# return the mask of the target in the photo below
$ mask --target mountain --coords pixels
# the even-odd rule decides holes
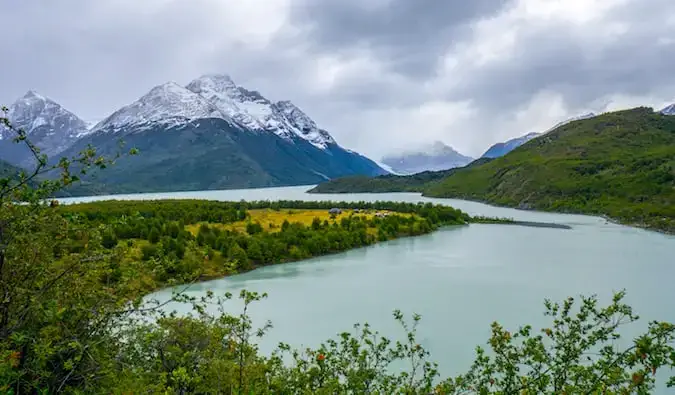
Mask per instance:
[[[500,157],[508,153],[529,141],[539,136],[550,132],[562,126],[575,121],[591,118],[596,116],[593,112],[573,117],[559,123],[542,133],[532,133],[500,143],[494,144],[481,156],[485,158],[495,158]]]
[[[31,142],[40,148],[42,154],[52,157],[56,156],[68,148],[77,140],[88,133],[88,128],[86,123],[71,112],[52,100],[41,95],[34,91],[29,91],[10,106],[7,116],[14,128],[24,130]],[[16,135],[4,127],[0,127],[0,158],[18,166],[28,167],[34,163],[33,156],[24,144],[17,144],[12,141]]]
[[[521,208],[605,215],[622,222],[666,231],[675,232],[675,117],[665,116],[648,108],[637,108],[629,110],[608,113],[564,125],[526,144],[504,156],[479,166],[458,171],[440,182],[425,188],[424,192],[427,196],[462,198]]]
[[[399,154],[387,156],[382,158],[381,162],[389,167],[395,172],[402,175],[419,173],[426,171],[439,171],[464,166],[471,162],[473,158],[460,154],[452,148],[439,141],[437,141],[427,146],[413,151],[405,151]]]
[[[672,104],[662,109],[660,112],[665,115],[675,115],[675,104]]]
[[[508,153],[532,139],[537,137],[541,135],[540,133],[529,133],[527,135],[509,140],[505,142],[495,144],[488,149],[481,157],[484,158],[495,158],[500,157]]]
[[[93,127],[91,131],[64,153],[71,155],[91,144],[104,154],[111,155],[118,151],[120,139],[129,147],[139,148],[141,155],[119,159],[115,166],[93,174],[98,190],[115,192],[167,191],[261,187],[315,184],[332,178],[355,174],[368,175],[387,174],[377,164],[365,157],[342,147],[302,111],[289,101],[272,102],[258,93],[238,86],[226,75],[204,75],[184,87],[172,82],[156,86],[136,101],[116,111]]]

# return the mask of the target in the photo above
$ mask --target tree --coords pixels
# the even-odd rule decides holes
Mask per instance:
[[[3,108],[0,117],[0,127],[13,136],[13,141],[26,147],[33,155],[35,166],[31,172],[22,171],[0,176],[0,292],[3,296],[0,303],[0,388],[15,393],[32,393],[41,390],[51,393],[59,392],[72,387],[89,388],[105,368],[98,357],[114,353],[111,347],[113,321],[122,313],[118,306],[130,296],[121,292],[111,292],[110,287],[102,287],[101,282],[114,268],[115,255],[101,246],[101,230],[83,227],[81,222],[66,219],[58,213],[60,208],[47,203],[53,195],[76,182],[92,168],[104,168],[112,163],[111,159],[99,156],[91,146],[73,158],[63,158],[53,165],[27,138],[25,131],[15,129],[4,115],[7,109]],[[58,251],[70,250],[73,239],[81,240],[76,253],[54,255]],[[112,244],[111,236],[107,241]]]
[[[228,254],[228,258],[236,263],[237,267],[242,270],[246,270],[250,269],[250,262],[245,250],[236,242],[233,242],[230,247]]]
[[[153,227],[150,231],[148,235],[148,241],[150,241],[150,243],[154,244],[158,242],[160,238],[160,234],[158,229],[155,227]]]
[[[262,232],[263,230],[261,225],[257,222],[248,222],[246,226],[246,232],[251,235],[254,235]]]

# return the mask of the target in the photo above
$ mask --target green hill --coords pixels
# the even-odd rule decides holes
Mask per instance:
[[[589,119],[572,122],[530,141],[504,156],[480,165],[458,169],[443,179],[416,187],[427,196],[460,198],[519,208],[608,216],[623,223],[671,232],[675,232],[675,117],[655,113],[652,109],[643,107],[605,114]],[[380,183],[374,178],[372,185]],[[361,191],[368,188],[361,184]]]
[[[631,110],[609,113],[590,119],[571,123],[527,143],[503,157],[478,167],[457,172],[436,185],[431,185],[424,190],[428,196],[474,199],[502,205],[533,209],[606,215],[625,223],[675,232],[675,117],[658,114],[647,108],[637,108]]]
[[[311,193],[374,193],[397,192],[421,192],[431,185],[439,182],[461,169],[477,166],[493,160],[489,158],[480,158],[463,167],[439,171],[427,171],[407,176],[393,175],[392,174],[373,177],[363,176],[353,176],[338,178],[319,184],[307,192]]]

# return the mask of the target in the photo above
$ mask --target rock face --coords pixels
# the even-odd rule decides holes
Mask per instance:
[[[88,133],[88,128],[86,123],[71,112],[52,100],[41,95],[34,91],[28,91],[25,95],[12,104],[9,108],[7,116],[14,128],[25,131],[30,141],[40,149],[42,154],[52,157],[57,155],[69,148],[76,141]],[[11,141],[17,135],[4,127],[0,127],[0,158],[14,165],[25,167],[34,163],[34,155],[22,144],[16,144]]]
[[[388,173],[372,161],[359,154],[341,147],[328,132],[318,127],[314,121],[290,101],[271,102],[258,92],[239,87],[227,75],[205,75],[194,80],[184,87],[172,82],[157,86],[134,102],[121,108],[97,124],[63,154],[72,155],[90,143],[106,154],[114,154],[121,138],[127,146],[139,148],[139,156],[118,161],[115,166],[97,174],[97,182],[104,185],[99,190],[119,192],[162,191],[308,185],[347,175],[379,175]]]
[[[439,171],[464,166],[474,160],[472,158],[461,154],[449,146],[439,141],[433,143],[415,150],[408,151],[382,158],[381,162],[392,169],[393,172],[403,175],[415,174],[425,171]]]

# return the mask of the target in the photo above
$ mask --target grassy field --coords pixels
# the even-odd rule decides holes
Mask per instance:
[[[208,223],[209,226],[215,226],[223,230],[229,230],[241,232],[246,232],[246,227],[249,222],[256,222],[260,224],[265,232],[278,232],[286,219],[290,223],[300,223],[306,226],[310,226],[316,217],[321,221],[333,222],[352,215],[357,215],[371,219],[378,213],[393,213],[386,210],[375,210],[355,212],[352,210],[343,210],[341,214],[335,216],[335,219],[326,209],[283,209],[278,211],[271,209],[255,209],[249,211],[249,219],[228,224],[218,224]],[[185,229],[196,236],[202,223],[187,225]],[[414,214],[402,213],[394,213],[399,216],[408,217]]]

